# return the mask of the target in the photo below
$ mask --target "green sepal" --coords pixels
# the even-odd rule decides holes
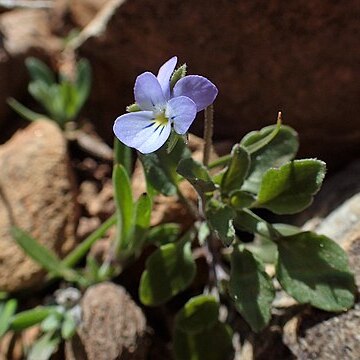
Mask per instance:
[[[179,67],[179,68],[175,70],[171,77],[170,82],[170,88],[173,89],[177,81],[186,76],[187,70],[187,66],[188,65],[184,64]]]
[[[136,112],[141,111],[141,109],[137,103],[133,103],[133,104],[127,106],[126,109],[127,112]]]

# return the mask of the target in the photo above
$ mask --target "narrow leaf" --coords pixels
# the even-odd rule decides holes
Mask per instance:
[[[113,175],[114,197],[116,209],[117,219],[118,233],[119,239],[118,250],[127,248],[128,243],[129,239],[129,235],[132,228],[134,216],[134,206],[133,202],[131,185],[129,177],[125,169],[122,165],[118,164],[113,167]]]
[[[135,217],[134,232],[132,236],[132,244],[130,244],[132,248],[139,252],[141,249],[145,241],[146,235],[148,231],[150,224],[151,216],[152,202],[147,193],[143,193],[136,202],[135,207]]]
[[[8,98],[7,101],[8,105],[17,113],[22,117],[25,119],[29,121],[34,121],[38,120],[42,118],[46,118],[46,116],[42,114],[34,112],[13,98]]]
[[[26,360],[46,360],[50,359],[52,354],[55,353],[62,339],[51,332],[45,334],[36,341],[31,348]]]
[[[40,323],[52,313],[56,312],[56,308],[53,306],[48,306],[44,307],[40,306],[35,308],[18,313],[12,317],[10,328],[15,331],[20,331]]]
[[[43,81],[45,84],[50,85],[56,82],[56,80],[54,74],[47,65],[38,59],[37,59],[33,57],[29,57],[25,60],[25,64],[30,75],[32,80],[35,81]]]
[[[0,338],[4,335],[9,328],[10,327],[11,319],[15,313],[16,311],[17,306],[17,302],[15,299],[11,299],[2,304],[0,311]]]
[[[63,264],[56,254],[42,245],[33,238],[26,232],[16,227],[12,227],[11,232],[13,237],[17,243],[25,252],[29,256],[39,264],[46,270],[64,278],[70,281],[74,281],[78,276],[74,271]]]
[[[243,183],[247,175],[249,169],[250,163],[250,156],[247,150],[239,145],[235,145],[232,150],[231,155],[231,159],[227,168],[222,178],[221,185],[221,190],[223,194],[229,194],[234,191],[240,190]]]

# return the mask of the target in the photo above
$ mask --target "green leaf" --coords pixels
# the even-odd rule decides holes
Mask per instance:
[[[76,323],[74,318],[70,312],[69,311],[64,314],[64,320],[62,324],[61,331],[62,338],[66,340],[70,339],[75,333],[76,331]]]
[[[180,235],[181,229],[180,225],[176,223],[163,223],[165,224],[160,224],[150,229],[147,235],[146,242],[149,243],[159,246],[174,242],[178,239],[179,235]]]
[[[91,67],[89,61],[85,59],[81,59],[77,64],[76,75],[76,82],[75,80],[77,97],[76,112],[79,112],[82,107],[87,99],[90,93],[91,87]]]
[[[11,319],[15,313],[17,308],[17,303],[16,299],[11,299],[3,303],[0,304],[0,338],[4,335],[9,328],[11,323]]]
[[[268,209],[277,214],[293,214],[301,211],[307,207],[312,203],[313,196],[320,188],[325,175],[326,167],[325,163],[321,161],[313,159],[307,159],[305,160],[295,160],[284,165],[278,169],[270,169],[264,174],[258,196],[257,205]]]
[[[39,60],[33,57],[29,57],[25,60],[25,64],[30,75],[32,80],[35,81],[41,81],[48,85],[51,85],[56,82],[56,80],[54,74],[46,64]]]
[[[240,190],[248,172],[250,164],[250,156],[247,150],[239,145],[235,145],[232,150],[231,155],[231,159],[228,165],[227,169],[222,177],[221,186],[221,190],[223,194],[229,194],[234,191]]]
[[[267,222],[257,215],[248,209],[243,209],[236,212],[236,217],[234,221],[235,227],[239,229],[253,234],[257,233],[261,235],[268,236],[269,232],[276,236],[276,231],[272,228],[271,224]]]
[[[145,155],[140,154],[140,159],[144,168],[147,182],[157,191],[167,196],[175,195],[177,192],[177,184],[179,180],[179,177],[176,172],[177,166],[181,159],[191,157],[191,153],[190,151],[183,141],[178,141],[173,150],[169,154],[166,152],[166,148],[162,147],[157,152]]]
[[[328,311],[343,311],[350,308],[354,302],[355,283],[353,274],[349,271],[347,256],[343,249],[333,241],[325,236],[320,235],[310,232],[305,232],[279,238],[277,242],[279,255],[276,270],[276,274],[279,281],[284,290],[301,303],[308,303],[320,309]]]
[[[11,233],[13,237],[17,243],[25,252],[29,256],[44,268],[48,271],[69,281],[76,281],[79,277],[76,272],[71,269],[62,263],[55,253],[45,247],[38,242],[33,238],[26,232],[16,227],[11,227]]]
[[[197,229],[198,231],[198,235],[197,235],[199,243],[202,247],[205,243],[205,242],[211,233],[210,229],[206,221],[202,221],[202,222],[196,224]]]
[[[57,311],[54,311],[42,321],[41,326],[42,331],[45,332],[54,331],[60,328],[63,317],[63,316],[64,315]]]
[[[114,225],[116,224],[116,219],[115,215],[113,215],[109,218],[92,233],[72,250],[61,262],[64,266],[68,267],[72,267],[76,265],[88,252],[94,243],[105,235],[108,230]]]
[[[170,82],[170,87],[172,90],[177,81],[184,77],[185,77],[187,70],[187,66],[188,65],[184,64],[179,67],[179,68],[175,70],[171,77]]]
[[[256,199],[254,195],[248,192],[243,191],[239,190],[241,191],[236,191],[232,192],[230,199],[230,205],[236,210],[240,210],[244,208],[248,208],[252,206],[255,203]]]
[[[190,285],[195,275],[196,268],[194,260],[192,256],[191,245],[190,240],[195,236],[195,232],[191,230],[184,237],[180,242],[163,245],[148,258],[146,264],[146,268],[142,275],[139,290],[139,295],[140,299],[144,305],[156,306],[165,303],[172,297],[184,290]]]
[[[18,313],[12,317],[10,326],[11,330],[20,331],[40,323],[52,313],[56,312],[56,308],[53,306],[48,306],[44,307],[40,306],[35,308]]]
[[[132,236],[132,242],[131,247],[137,251],[140,251],[143,245],[150,225],[152,205],[152,201],[148,195],[149,194],[143,193],[139,198],[135,204],[135,217],[134,232]]]
[[[57,348],[61,341],[61,338],[55,334],[51,332],[45,334],[36,341],[31,348],[27,357],[27,360],[46,360],[50,359],[51,355],[56,352]]]
[[[263,329],[269,323],[271,316],[271,304],[275,296],[275,292],[270,278],[265,271],[263,264],[248,250],[235,247],[231,257],[231,272],[229,286],[230,292],[235,302],[237,309],[249,324],[253,330],[257,332]]]
[[[207,203],[206,210],[206,217],[210,226],[214,232],[217,237],[219,237],[225,246],[230,246],[233,241],[235,237],[235,230],[233,225],[233,221],[236,215],[232,208],[225,204],[213,199]]]
[[[115,164],[113,170],[113,175],[114,197],[116,209],[117,219],[117,230],[119,238],[119,242],[117,245],[119,251],[127,248],[129,239],[129,235],[132,229],[134,218],[134,212],[135,212],[133,200],[130,180],[126,170],[121,164]]]
[[[184,306],[177,315],[175,320],[176,324],[175,326],[180,330],[189,334],[195,334],[204,331],[213,327],[218,322],[219,312],[219,305],[217,301],[213,296],[204,295],[200,295],[190,299]]]
[[[245,136],[240,143],[240,145],[247,149],[251,154],[251,163],[247,178],[243,185],[242,190],[257,194],[264,173],[269,169],[274,167],[278,167],[293,159],[297,153],[298,147],[298,140],[297,133],[291,128],[287,126],[281,126],[277,133],[276,128],[278,127],[275,125],[263,128],[259,131],[252,132]],[[253,151],[259,142],[263,145],[262,141],[266,138],[265,146],[260,147],[257,151]],[[269,136],[272,137],[270,143],[267,141]],[[273,137],[274,131],[277,136]]]
[[[15,99],[11,97],[7,99],[7,104],[18,114],[25,119],[29,121],[35,121],[42,118],[46,118],[46,115],[34,112],[19,102]]]
[[[278,253],[276,244],[274,243],[280,235],[284,236],[293,235],[303,231],[299,228],[291,225],[278,223],[280,224],[272,224],[269,232],[269,227],[265,224],[259,224],[259,228],[261,232],[261,236],[258,232],[256,235],[253,242],[244,244],[245,248],[252,252],[255,255],[262,261],[266,263],[276,264]],[[276,236],[273,236],[274,229],[276,232]]]
[[[230,327],[218,321],[216,325],[206,330],[196,334],[187,333],[177,329],[175,330],[174,339],[174,351],[176,360],[224,360],[231,359],[233,355],[232,336],[232,331]]]
[[[119,164],[123,165],[126,170],[129,177],[131,176],[132,164],[132,149],[127,146],[119,141],[115,136],[114,138],[114,164]]]
[[[215,185],[212,181],[206,167],[200,163],[196,161],[191,158],[187,158],[181,160],[178,165],[177,170],[178,173],[189,181],[194,187],[198,192],[200,194],[213,191],[216,189]]]
[[[77,91],[73,83],[64,79],[59,85],[59,95],[62,102],[62,109],[64,120],[65,122],[73,120],[77,114],[79,110],[78,105],[78,96]]]

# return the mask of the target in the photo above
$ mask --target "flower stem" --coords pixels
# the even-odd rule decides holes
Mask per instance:
[[[225,155],[221,157],[220,157],[209,164],[208,167],[210,169],[216,168],[217,167],[222,166],[227,164],[231,158],[231,154],[227,154],[229,155]]]
[[[213,127],[213,118],[214,110],[213,105],[209,105],[205,110],[204,132],[204,142],[205,140],[203,155],[203,164],[208,167],[209,162],[212,145]]]

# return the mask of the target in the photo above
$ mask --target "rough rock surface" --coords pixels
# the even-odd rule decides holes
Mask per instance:
[[[58,52],[61,45],[60,40],[51,34],[49,23],[49,18],[47,12],[43,10],[22,9],[18,9],[4,13],[0,15],[0,124],[5,120],[6,116],[11,111],[9,107],[6,103],[6,99],[11,96],[20,99],[26,92],[28,77],[24,62],[27,56],[34,56],[48,62],[52,55]]]
[[[360,356],[360,337],[359,333],[360,323],[360,304],[357,304],[354,308],[345,313],[330,318],[326,315],[313,312],[302,317],[301,320],[297,318],[292,319],[285,327],[285,332],[284,341],[291,349],[298,359],[302,359],[337,360],[341,359],[348,360],[357,360]]]
[[[66,142],[61,131],[56,124],[45,120],[39,120],[15,134],[13,138],[0,147],[0,289],[6,291],[15,291],[35,285],[41,280],[43,273],[38,265],[33,262],[17,245],[10,234],[10,226],[15,225],[27,231],[35,238],[61,256],[67,253],[75,244],[75,230],[77,219],[77,211],[75,199],[76,191],[68,158]]]
[[[272,0],[265,3],[261,1],[220,1],[214,2],[185,0],[180,3],[176,0],[164,1],[140,0],[113,0],[108,3],[84,31],[79,49],[81,55],[90,59],[94,70],[94,86],[89,113],[101,113],[97,125],[100,132],[110,140],[112,122],[133,100],[132,90],[136,76],[143,71],[150,70],[156,72],[161,64],[171,56],[178,55],[180,62],[188,62],[190,73],[207,75],[219,88],[220,92],[215,104],[217,125],[215,131],[217,138],[230,138],[237,142],[246,132],[275,122],[277,111],[283,110],[284,122],[295,127],[300,133],[302,156],[320,157],[333,166],[357,154],[360,137],[358,122],[360,82],[358,67],[360,60],[360,49],[358,43],[360,3],[354,0],[340,2],[315,0],[310,2],[295,1],[290,4]],[[197,133],[203,122],[198,120],[191,129]]]
[[[87,290],[82,300],[82,322],[79,328],[77,336],[70,342],[66,343],[66,360],[79,360],[83,359],[92,360],[111,360],[115,359],[124,360],[145,360],[148,347],[148,343],[145,318],[140,308],[136,305],[123,288],[111,283],[103,283],[91,287]]]
[[[312,309],[310,313],[304,312],[289,321],[284,328],[284,341],[286,344],[299,359],[318,359],[335,360],[339,359],[354,360],[360,358],[360,337],[358,329],[360,328],[360,303],[358,302],[354,308],[345,313],[339,314],[332,314],[326,313]],[[354,274],[358,289],[360,289],[360,193],[357,193],[334,210],[316,226],[309,222],[306,226],[320,234],[328,236],[334,240],[345,249],[348,254],[350,267]]]

